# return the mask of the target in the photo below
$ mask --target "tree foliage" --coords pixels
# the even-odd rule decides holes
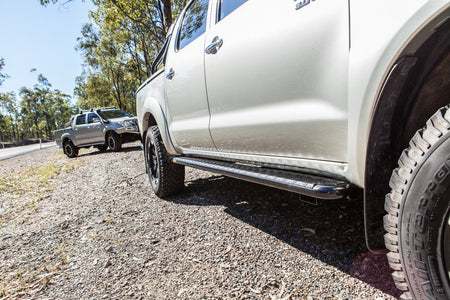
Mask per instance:
[[[2,140],[17,140],[25,138],[32,138],[45,137],[52,138],[54,130],[62,128],[67,121],[74,112],[74,109],[70,103],[71,97],[56,89],[52,91],[51,85],[43,75],[39,75],[37,84],[32,88],[24,87],[20,89],[19,95],[21,99],[18,103],[15,93],[11,92],[7,93],[0,93],[0,131],[2,135]]]
[[[78,98],[78,105],[83,108],[113,105],[135,114],[135,91],[151,74],[151,65],[174,19],[185,5],[188,0],[91,0],[97,7],[90,14],[91,23],[84,25],[81,31],[81,36],[78,40],[77,48],[82,54],[84,58],[84,72],[76,80],[75,94]],[[57,0],[40,0],[42,5],[59,2]]]
[[[6,139],[10,139],[17,138],[19,134],[19,128],[17,120],[19,116],[17,109],[17,104],[16,97],[14,93],[10,92],[11,93],[0,93],[0,129],[2,140]]]
[[[90,14],[91,22],[83,26],[77,47],[84,57],[84,72],[76,78],[76,87],[74,92],[78,99],[77,107],[84,108],[108,106],[113,105],[135,114],[135,91],[151,74],[151,65],[157,52],[161,46],[170,27],[175,19],[186,4],[188,0],[91,0],[96,7]],[[62,128],[74,110],[70,103],[71,97],[54,88],[42,74],[37,77],[38,83],[31,88],[23,87],[19,93],[19,102],[14,93],[0,93],[0,132],[3,139],[10,139],[28,137],[52,137],[54,129]],[[44,6],[58,3],[67,4],[73,0],[39,0],[40,4]],[[0,86],[8,76],[2,72],[6,61],[0,57]]]
[[[3,84],[4,80],[8,78],[8,75],[2,72],[2,68],[3,69],[5,65],[5,61],[4,58],[0,58],[0,87]]]
[[[73,113],[73,109],[70,104],[70,96],[63,93],[59,89],[52,90],[51,85],[45,77],[41,73],[38,77],[38,82],[32,89],[24,87],[20,89],[19,95],[20,95],[22,99],[20,103],[20,107],[21,123],[23,127],[27,132],[28,136],[39,137],[45,136],[50,138],[53,134],[54,129],[62,128]]]

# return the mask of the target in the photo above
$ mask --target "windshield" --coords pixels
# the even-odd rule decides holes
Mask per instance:
[[[103,118],[108,119],[120,118],[125,117],[132,117],[132,115],[128,113],[121,110],[115,109],[117,110],[111,110],[103,111],[99,112]]]

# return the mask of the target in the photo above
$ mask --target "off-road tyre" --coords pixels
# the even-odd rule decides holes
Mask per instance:
[[[106,145],[101,145],[95,146],[100,152],[104,152],[107,151],[108,147],[108,145],[104,144]]]
[[[403,293],[399,299],[450,299],[449,275],[450,267],[450,218],[449,211],[450,189],[450,110],[448,106],[438,110],[426,123],[425,127],[417,131],[410,143],[409,148],[404,150],[399,160],[399,166],[393,172],[390,182],[391,192],[386,196],[385,207],[387,214],[384,218],[385,236],[385,244],[389,251],[387,255],[390,266],[394,271],[392,275],[396,285]]]
[[[146,168],[147,170],[150,183],[153,190],[156,195],[161,198],[172,196],[182,191],[184,187],[185,170],[184,166],[173,163],[171,158],[166,149],[162,141],[160,132],[158,126],[153,126],[148,129],[145,142],[144,151]]]
[[[115,132],[111,132],[107,134],[107,139],[106,137],[108,147],[111,151],[116,152],[120,151],[122,147],[122,142],[120,136]]]
[[[63,148],[64,154],[66,154],[69,158],[73,158],[77,156],[78,156],[78,148],[73,144],[74,143],[70,140],[63,142]]]

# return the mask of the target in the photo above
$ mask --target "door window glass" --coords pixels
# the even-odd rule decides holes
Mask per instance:
[[[76,123],[76,125],[81,125],[86,124],[86,115],[84,114],[77,116]]]
[[[246,0],[220,0],[220,3],[218,17],[218,21],[219,21],[224,18],[240,6],[244,3],[248,1]]]
[[[95,123],[99,123],[100,121],[99,117],[94,113],[89,113],[88,116],[88,124]]]
[[[193,2],[189,7],[184,17],[179,33],[178,50],[183,48],[205,32],[206,28],[206,24],[208,5],[209,0],[199,0]]]

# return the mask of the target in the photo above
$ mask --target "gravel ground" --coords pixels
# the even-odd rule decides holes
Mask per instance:
[[[0,162],[0,298],[53,299],[333,299],[393,299],[398,296],[390,276],[384,255],[370,255],[365,248],[361,200],[322,201],[316,206],[301,202],[294,194],[236,180],[193,169],[186,168],[186,189],[182,195],[164,200],[159,199],[151,192],[144,166],[142,151],[136,142],[117,153],[102,153],[94,149],[82,150],[76,159],[68,159],[56,148],[42,150]]]

